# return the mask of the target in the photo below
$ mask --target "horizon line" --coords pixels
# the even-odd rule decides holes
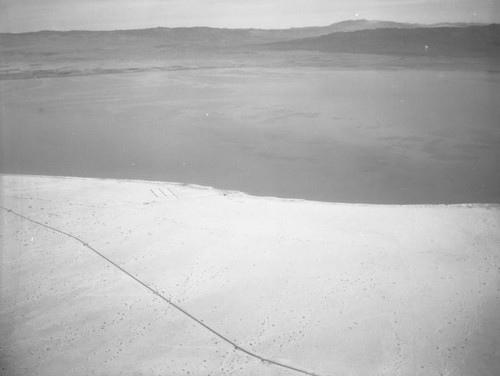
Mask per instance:
[[[110,32],[147,30],[160,29],[192,29],[199,28],[225,30],[249,30],[272,31],[279,31],[299,29],[318,28],[323,28],[347,22],[384,22],[405,25],[411,25],[427,27],[439,25],[455,25],[478,26],[486,26],[499,24],[499,22],[486,23],[482,22],[448,21],[432,23],[423,23],[403,22],[387,20],[369,19],[348,19],[325,25],[318,25],[302,26],[283,28],[256,28],[252,27],[242,28],[220,27],[200,25],[196,26],[155,26],[143,28],[107,29],[42,29],[34,31],[10,32],[4,32],[0,31],[0,34],[9,34],[13,35],[28,34],[47,32]]]

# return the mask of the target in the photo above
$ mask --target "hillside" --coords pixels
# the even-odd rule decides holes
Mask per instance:
[[[369,54],[414,55],[467,56],[500,56],[500,25],[494,24],[486,26],[452,27],[433,27],[406,29],[398,28],[385,28],[373,30],[361,30],[350,32],[339,32],[317,37],[276,43],[265,46],[272,50],[310,50],[326,52],[358,53]]]
[[[197,69],[209,67],[278,66],[361,66],[425,66],[442,68],[459,66],[468,69],[491,69],[493,56],[499,56],[499,25],[469,25],[420,25],[382,21],[356,20],[336,23],[328,26],[297,28],[278,30],[248,29],[221,29],[205,27],[177,28],[158,28],[135,30],[95,31],[44,31],[14,34],[0,34],[0,79],[10,79],[132,72],[152,70]],[[400,61],[401,56],[415,56],[426,61]],[[471,58],[475,61],[458,61],[457,57]],[[345,53],[358,55],[352,56],[340,56]],[[444,62],[434,57],[445,58]]]
[[[399,23],[386,21],[356,20],[348,20],[325,26],[306,27],[283,29],[229,29],[205,27],[181,27],[175,28],[161,27],[145,29],[98,31],[73,30],[69,31],[54,31],[46,30],[37,32],[19,33],[0,33],[0,47],[5,48],[14,45],[27,45],[31,42],[39,42],[52,40],[60,42],[69,39],[80,41],[110,42],[111,41],[122,42],[126,40],[132,41],[137,39],[148,40],[187,42],[202,41],[221,45],[235,43],[260,43],[321,36],[335,32],[344,32],[382,28],[405,28],[420,27],[416,24]]]
[[[13,53],[38,53],[42,55],[59,54],[67,52],[97,52],[104,53],[115,50],[125,51],[150,49],[154,50],[169,49],[190,49],[209,50],[215,48],[238,48],[250,45],[275,43],[307,38],[315,38],[334,33],[382,29],[400,29],[419,28],[424,26],[415,24],[399,23],[386,21],[350,20],[332,24],[328,26],[281,29],[224,29],[205,27],[175,28],[160,27],[156,28],[132,30],[96,31],[75,30],[71,31],[47,31],[13,34],[5,33],[0,35],[0,54]],[[298,43],[309,43],[309,41],[302,41]]]

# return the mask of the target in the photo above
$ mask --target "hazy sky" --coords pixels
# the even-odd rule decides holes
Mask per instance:
[[[97,30],[143,28],[161,26],[169,27],[186,26],[204,26],[238,28],[250,27],[259,28],[284,28],[288,27],[326,25],[343,20],[360,18],[411,22],[430,23],[447,21],[482,22],[500,22],[500,0],[494,0],[0,0],[0,32],[21,32],[25,31],[82,29]]]

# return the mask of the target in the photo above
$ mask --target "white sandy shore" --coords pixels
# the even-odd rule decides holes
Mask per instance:
[[[0,177],[1,206],[78,237],[220,333],[248,349],[272,359],[325,375],[499,375],[500,365],[500,207],[489,205],[425,206],[393,206],[338,204],[256,197],[204,187],[156,182],[4,175]],[[298,373],[256,360],[229,345],[74,240],[1,209],[0,372],[4,375],[187,375],[292,375]]]

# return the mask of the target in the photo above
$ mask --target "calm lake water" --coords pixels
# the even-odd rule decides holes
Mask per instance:
[[[310,199],[324,201],[410,204],[445,203],[500,203],[500,73],[449,71],[367,71],[310,69],[221,69],[0,81],[1,108],[0,121],[0,171],[10,173],[144,179],[192,183],[242,191],[257,195]]]

